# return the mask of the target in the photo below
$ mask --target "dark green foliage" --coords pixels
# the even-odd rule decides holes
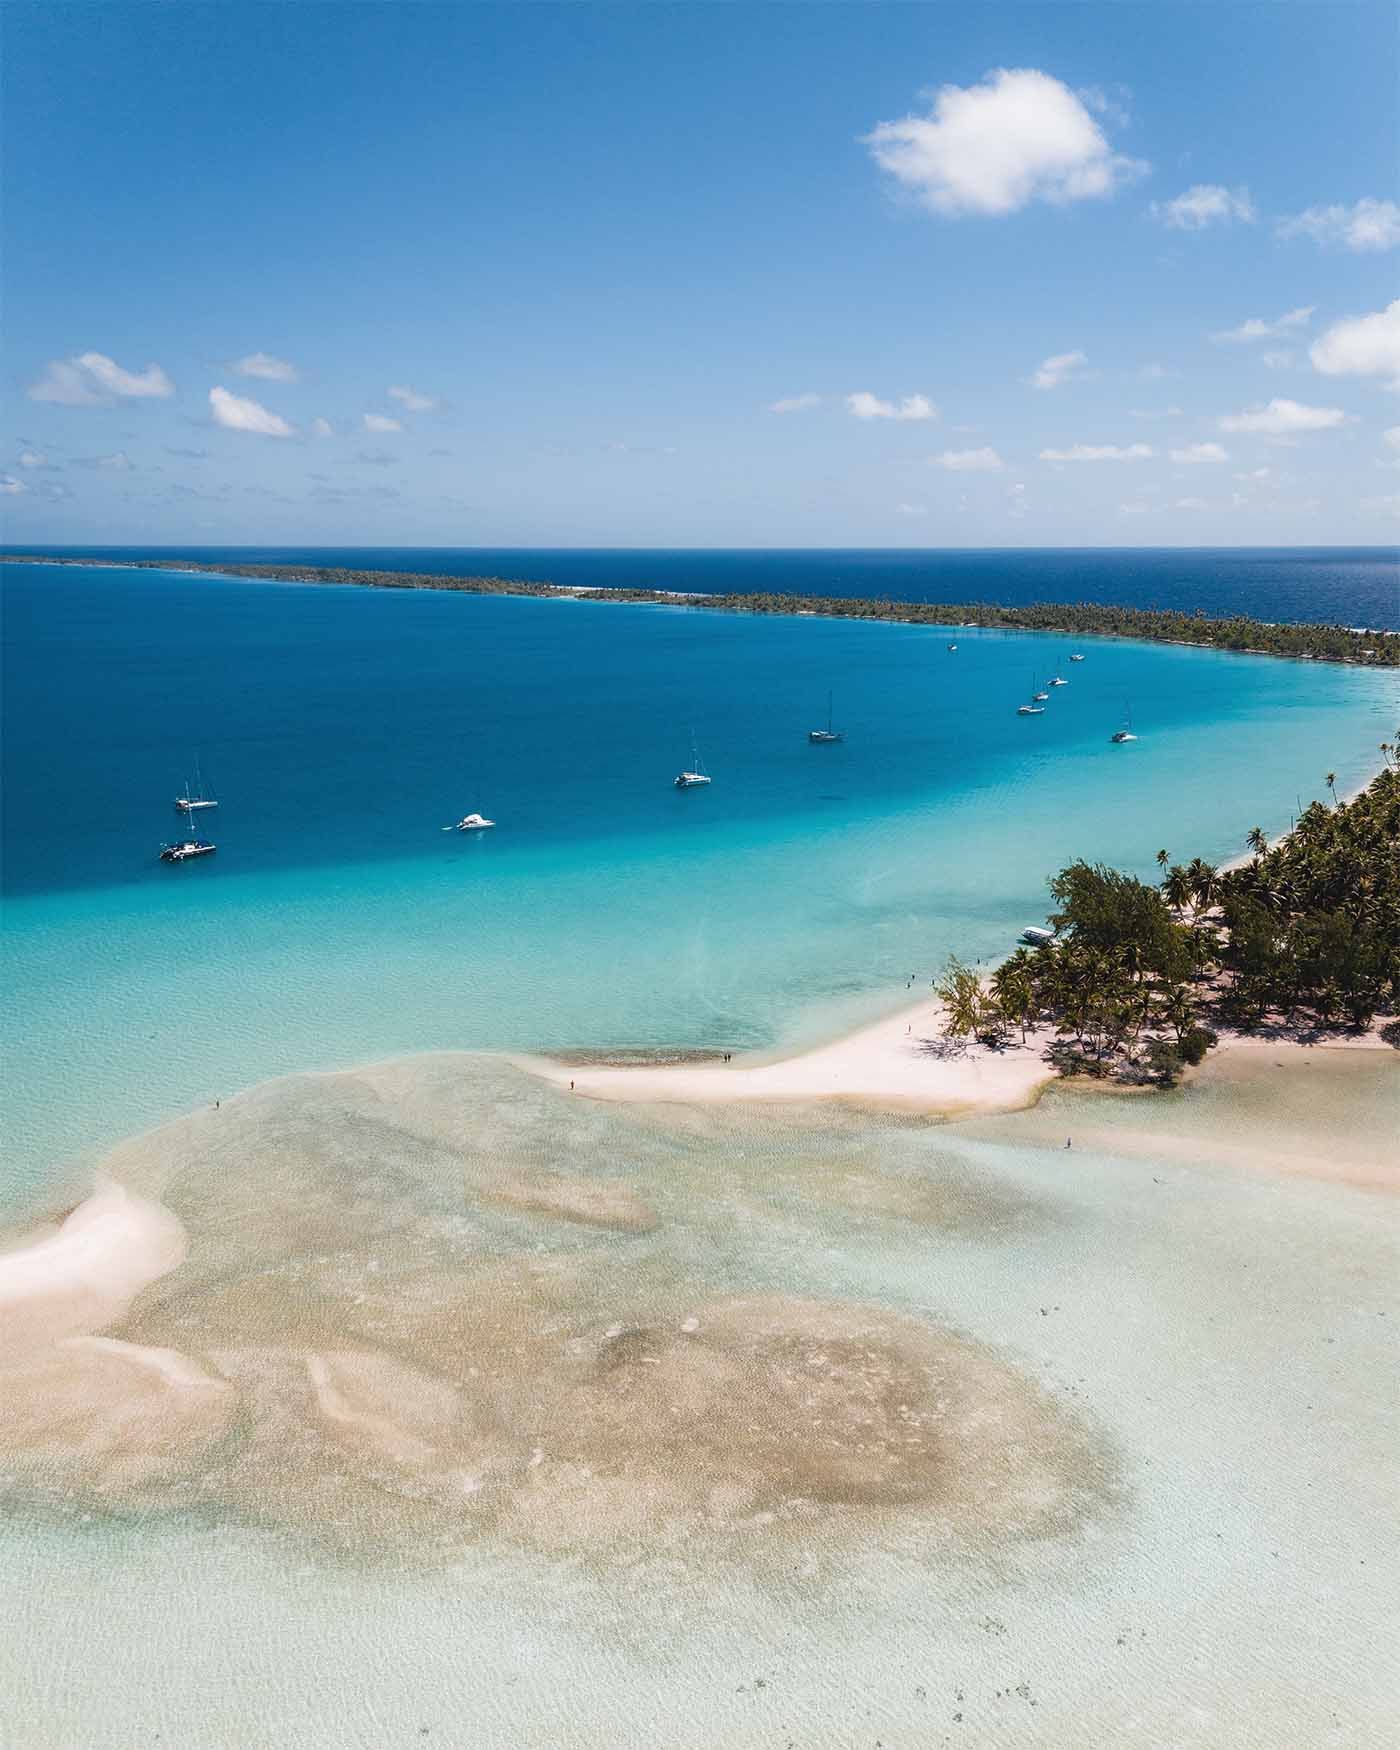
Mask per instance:
[[[1083,603],[1048,603],[1009,607],[983,603],[943,604],[765,594],[691,595],[662,589],[602,588],[586,592],[592,601],[661,602],[752,614],[779,614],[866,619],[912,624],[1053,632],[1216,647],[1233,651],[1374,666],[1400,666],[1400,634],[1333,626],[1266,623],[1243,617],[1212,619],[1204,615]],[[178,564],[181,569],[298,582],[538,596],[574,596],[584,592],[546,582],[262,563],[213,563],[174,557],[129,562],[152,569]],[[79,565],[107,562],[73,558],[52,562]],[[24,562],[25,555],[0,555],[0,561]]]

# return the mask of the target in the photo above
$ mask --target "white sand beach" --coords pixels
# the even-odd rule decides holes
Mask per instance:
[[[957,1117],[1016,1110],[1032,1104],[1056,1072],[1041,1059],[1049,1034],[993,1051],[977,1045],[949,1045],[943,1038],[940,1005],[926,1001],[902,1010],[837,1040],[776,1060],[757,1055],[738,1056],[732,1061],[646,1065],[572,1065],[548,1058],[514,1057],[512,1061],[583,1098],[675,1104],[833,1101],[861,1110]]]

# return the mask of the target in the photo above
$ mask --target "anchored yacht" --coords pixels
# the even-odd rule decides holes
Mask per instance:
[[[191,839],[177,844],[163,846],[159,854],[161,860],[173,864],[213,854],[217,848],[213,842]]]
[[[176,798],[174,804],[176,809],[187,815],[199,810],[214,808],[218,806],[218,800],[206,794],[197,760],[194,786],[187,779],[184,794]]]
[[[456,824],[455,830],[462,832],[471,832],[492,828],[497,824],[476,811],[468,814]]]
[[[692,736],[692,760],[691,767],[680,772],[674,780],[674,786],[678,789],[683,789],[710,785],[711,780],[698,753],[694,736]]]
[[[836,732],[833,727],[832,706],[832,696],[829,692],[828,705],[828,721],[825,729],[810,729],[808,738],[810,743],[838,743],[844,740],[844,732]]]
[[[1123,726],[1111,736],[1111,744],[1122,744],[1136,741],[1139,737],[1133,732],[1130,712],[1125,709]]]

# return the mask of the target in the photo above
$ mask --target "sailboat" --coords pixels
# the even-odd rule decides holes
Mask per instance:
[[[177,844],[163,846],[159,854],[160,860],[174,864],[212,854],[218,849],[214,843],[193,838]]]
[[[1043,703],[1048,700],[1049,695],[1047,691],[1042,690],[1038,690],[1038,683],[1033,675],[1032,682],[1032,703]]]
[[[691,767],[682,771],[674,780],[674,786],[678,789],[710,785],[711,780],[698,754],[694,735],[692,732],[692,758]]]
[[[828,717],[826,729],[810,729],[808,738],[810,743],[837,743],[844,740],[844,732],[838,732],[833,729],[832,722],[832,695],[829,691],[828,704]]]
[[[1138,738],[1132,730],[1132,723],[1130,711],[1125,704],[1123,726],[1111,736],[1111,744],[1122,744],[1136,741]]]
[[[1073,663],[1077,663],[1085,660],[1083,654],[1071,654],[1069,660]]]
[[[1018,707],[1017,714],[1021,716],[1029,716],[1045,714],[1043,701],[1048,698],[1048,694],[1035,690],[1036,684],[1033,676],[1032,683],[1033,693],[1031,702]]]
[[[187,816],[198,810],[218,807],[218,800],[206,795],[197,759],[195,781],[193,786],[186,780],[184,795],[175,799],[175,807]]]

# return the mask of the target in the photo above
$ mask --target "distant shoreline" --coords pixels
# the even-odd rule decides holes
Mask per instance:
[[[99,558],[0,554],[0,562],[100,568],[145,569],[292,583],[391,589],[425,589],[467,594],[696,607],[739,614],[835,618],[972,630],[999,630],[1124,639],[1373,668],[1400,667],[1400,632],[1302,623],[1270,623],[1243,616],[1216,618],[1173,611],[1087,603],[1034,603],[1016,608],[983,602],[953,604],[758,593],[715,594],[630,587],[570,585],[503,578],[259,563],[182,561],[177,558],[108,560]]]

